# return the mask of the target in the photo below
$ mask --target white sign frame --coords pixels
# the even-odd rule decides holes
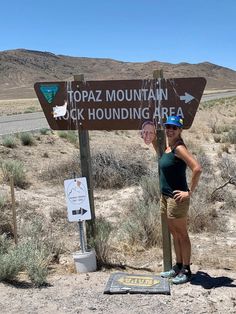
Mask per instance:
[[[87,181],[86,177],[80,177],[82,178],[77,178],[64,180],[64,185],[66,200],[67,207],[68,219],[71,222],[89,220],[91,220],[91,212],[88,192]]]

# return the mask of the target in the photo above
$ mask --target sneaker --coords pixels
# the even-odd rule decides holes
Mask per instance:
[[[172,281],[173,284],[182,284],[187,282],[190,281],[191,277],[191,270],[190,272],[183,270],[181,270],[178,275],[173,278]]]
[[[180,270],[178,266],[176,265],[174,265],[172,269],[168,271],[162,272],[160,274],[161,277],[166,278],[171,278],[175,277],[179,274]]]

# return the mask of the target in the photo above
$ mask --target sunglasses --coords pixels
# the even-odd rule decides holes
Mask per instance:
[[[175,130],[179,129],[177,126],[173,125],[165,125],[165,128],[169,130],[170,129]]]

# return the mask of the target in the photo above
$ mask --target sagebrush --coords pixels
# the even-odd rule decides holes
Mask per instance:
[[[46,284],[49,264],[53,258],[54,255],[59,253],[60,247],[48,228],[44,220],[38,217],[29,222],[25,222],[23,230],[17,246],[13,244],[12,240],[5,235],[0,235],[0,281],[8,281],[17,280],[20,272],[25,271],[33,284],[38,287]]]
[[[19,187],[21,188],[25,188],[28,184],[28,182],[26,176],[26,172],[24,166],[22,162],[17,160],[1,160],[0,162],[1,172],[2,170],[3,180],[6,182],[10,182],[10,178],[13,177],[14,185]]]

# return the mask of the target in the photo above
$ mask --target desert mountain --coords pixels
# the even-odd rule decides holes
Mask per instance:
[[[61,81],[71,79],[74,74],[84,74],[86,80],[124,79],[133,79],[152,78],[153,70],[159,69],[163,69],[165,78],[201,76],[207,78],[207,89],[236,89],[236,71],[207,62],[197,64],[181,63],[177,64],[165,63],[156,61],[144,62],[124,62],[110,59],[75,57],[54,54],[49,52],[36,51],[20,49],[10,50],[0,52],[0,99],[32,98],[36,97],[33,88],[34,83],[40,81]]]

